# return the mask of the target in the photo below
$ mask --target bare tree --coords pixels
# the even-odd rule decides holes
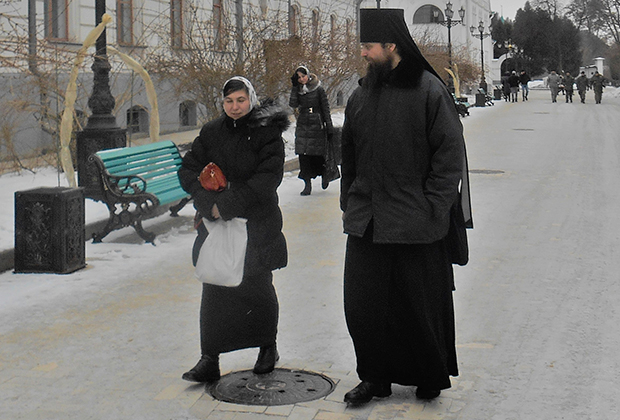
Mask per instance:
[[[2,143],[0,150],[0,160],[14,160],[9,166],[17,169],[26,167],[31,168],[42,165],[56,164],[57,159],[55,155],[59,149],[58,140],[61,116],[63,111],[68,77],[74,62],[79,45],[54,41],[38,35],[45,33],[43,21],[35,21],[34,29],[29,27],[29,21],[15,9],[14,13],[4,13],[0,15],[2,34],[0,38],[0,67],[2,67],[2,84],[10,87],[0,99],[5,111],[1,117]],[[93,60],[87,60],[81,66],[78,81],[78,94],[74,114],[74,133],[82,129],[89,115],[88,100],[93,77],[90,68]],[[117,112],[138,90],[131,91],[123,80],[129,79],[121,73],[128,74],[120,62],[114,63],[110,78],[113,89],[120,92],[113,112]],[[27,124],[32,124],[33,119],[41,131],[49,136],[49,144],[14,144],[17,135]],[[75,154],[75,142],[71,147]],[[47,152],[54,152],[48,157]]]
[[[219,113],[219,97],[222,84],[233,74],[244,75],[252,81],[260,95],[275,98],[286,96],[290,88],[290,77],[297,66],[303,63],[320,76],[328,86],[328,91],[337,92],[362,69],[354,23],[341,15],[337,19],[330,9],[331,3],[325,2],[324,9],[302,10],[296,25],[297,33],[290,36],[288,23],[289,17],[287,8],[274,9],[266,13],[257,6],[249,5],[244,9],[242,31],[237,20],[233,22],[225,13],[223,27],[218,25],[211,13],[192,7],[185,16],[186,32],[181,48],[164,43],[150,55],[149,71],[174,83],[179,91],[191,93],[197,101],[209,109],[209,118]],[[169,29],[164,26],[158,29],[164,33]]]

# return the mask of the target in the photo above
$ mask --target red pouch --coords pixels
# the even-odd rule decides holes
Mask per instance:
[[[215,163],[211,162],[203,169],[199,177],[199,180],[203,188],[209,191],[221,191],[225,189],[227,185],[227,181],[222,171]]]

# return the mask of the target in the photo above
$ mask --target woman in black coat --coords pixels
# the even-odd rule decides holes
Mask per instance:
[[[229,220],[237,217],[246,218],[248,239],[242,283],[235,288],[204,284],[200,312],[200,335],[202,356],[197,365],[183,375],[183,379],[195,382],[210,382],[220,378],[219,354],[243,348],[261,347],[253,372],[260,374],[271,372],[279,357],[276,347],[276,337],[278,318],[278,300],[272,281],[272,271],[287,265],[287,250],[282,228],[282,216],[278,203],[277,189],[283,177],[284,149],[282,133],[289,125],[287,112],[273,103],[259,105],[253,87],[247,79],[235,76],[226,82],[223,89],[224,114],[203,126],[190,151],[184,156],[179,178],[184,189],[192,195],[198,213],[197,220],[204,218]],[[217,164],[222,170],[228,182],[227,188],[220,192],[204,190],[198,178],[203,168],[210,162]],[[198,227],[198,235],[193,247],[193,261],[195,265],[202,245],[208,234],[202,222]]]
[[[295,152],[299,157],[300,171],[298,177],[306,183],[301,195],[311,195],[311,180],[320,175],[322,179],[322,188],[326,190],[331,179],[324,177],[326,146],[327,137],[331,138],[333,134],[333,127],[327,95],[316,75],[310,73],[306,67],[300,66],[296,70],[291,79],[293,85],[290,96],[289,105],[293,108],[300,108],[295,133]]]

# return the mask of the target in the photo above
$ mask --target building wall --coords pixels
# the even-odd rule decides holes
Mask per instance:
[[[212,46],[220,52],[207,56],[213,59],[219,55],[233,53],[239,48],[241,36],[248,41],[254,37],[246,31],[252,26],[250,19],[274,20],[281,23],[264,29],[259,37],[282,41],[295,34],[305,39],[314,36],[313,21],[318,16],[320,20],[320,30],[323,35],[329,34],[331,21],[352,26],[352,36],[357,37],[357,16],[359,7],[376,7],[376,0],[258,0],[107,0],[106,10],[114,19],[106,31],[107,42],[140,62],[144,62],[154,51],[171,50],[174,39],[171,33],[172,7],[179,4],[183,18],[180,24],[184,33],[180,39],[184,46],[195,37],[191,23],[193,18],[212,25],[206,29],[215,38],[217,20],[214,5],[220,3],[223,11],[222,25],[225,29],[221,46],[216,48],[214,38]],[[43,59],[43,50],[49,45],[61,48],[68,60],[74,55],[87,35],[95,26],[95,0],[67,0],[69,17],[61,31],[62,39],[49,41],[50,26],[44,18],[49,15],[48,0],[36,0],[36,8],[39,60],[38,65],[55,74],[50,61]],[[111,73],[111,90],[117,101],[115,112],[118,126],[127,127],[127,111],[133,107],[141,107],[150,112],[143,81],[134,75],[117,59],[111,58],[113,69]],[[8,0],[0,3],[0,43],[5,46],[18,39],[23,58],[28,44],[28,1]],[[156,81],[162,133],[183,129],[179,111],[181,103],[194,100],[189,93],[180,92],[168,82]],[[476,26],[480,18],[487,22],[490,9],[489,0],[466,0],[462,2],[466,10],[465,24],[452,28],[452,42],[455,47],[463,47],[475,57],[479,52],[480,41],[469,34],[469,26]],[[381,6],[404,8],[408,25],[413,34],[424,31],[442,42],[447,42],[447,29],[439,24],[413,24],[413,16],[418,8],[430,3],[443,10],[446,3],[399,0],[382,0]],[[23,127],[15,133],[15,140],[39,147],[43,144],[52,144],[51,136],[38,129],[40,135],[32,135],[38,124],[36,118],[29,117],[22,120]],[[77,109],[87,113],[86,101],[92,90],[92,56],[89,54],[81,71]],[[349,79],[340,83],[340,89],[327,89],[333,106],[343,104],[357,84],[358,75],[350,75]],[[119,8],[119,2],[133,2],[132,19],[124,27],[126,35],[128,27],[133,35],[129,41],[119,38],[123,9]],[[0,68],[6,74],[27,73],[26,61],[12,68]],[[484,42],[486,64],[492,58],[491,41],[487,38]],[[197,125],[212,116],[205,115],[204,107],[197,106]],[[8,103],[12,99],[6,95],[0,97],[0,103]],[[332,81],[327,77],[321,77],[328,88]],[[456,19],[461,3],[454,3]],[[34,88],[32,100],[36,102],[38,94]],[[297,14],[295,19],[291,19],[291,10]],[[56,77],[60,80],[67,78],[65,74]],[[4,57],[11,54],[6,50],[2,51]],[[286,79],[291,75],[283,74],[281,78]],[[7,34],[15,34],[10,40]],[[61,101],[58,106],[62,110]]]
[[[481,63],[481,42],[479,37],[471,36],[470,26],[477,28],[481,20],[486,29],[486,33],[490,32],[489,27],[491,20],[491,9],[490,0],[454,0],[452,8],[454,12],[453,20],[460,19],[458,11],[462,6],[465,10],[464,23],[452,27],[450,33],[452,51],[463,48],[476,64]],[[437,23],[422,24],[413,22],[414,15],[421,7],[429,5],[435,6],[441,13],[438,19],[445,20],[444,12],[447,1],[403,0],[381,0],[381,8],[404,8],[405,20],[414,39],[424,39],[446,44],[448,43],[448,28]],[[483,39],[482,44],[484,59],[485,75],[490,71],[493,54],[493,45],[490,36]],[[362,0],[359,8],[376,8],[376,0]],[[480,33],[476,28],[475,34]]]

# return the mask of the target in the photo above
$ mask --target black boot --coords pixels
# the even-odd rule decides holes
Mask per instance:
[[[345,394],[344,398],[344,402],[351,404],[363,404],[371,401],[373,397],[387,397],[391,395],[391,384],[387,383],[375,383],[366,381],[362,381],[358,386]]]
[[[204,355],[192,369],[182,375],[182,379],[191,382],[213,382],[219,380],[221,376],[219,366],[219,355]]]
[[[330,182],[329,179],[324,176],[322,176],[322,180],[321,185],[323,190],[327,189],[329,185]]]
[[[304,178],[305,186],[300,195],[305,196],[310,195],[312,190],[312,187],[311,180],[305,180]]]
[[[416,397],[420,399],[430,400],[436,398],[440,395],[441,391],[440,390],[436,390],[424,388],[422,387],[418,387],[416,391]]]
[[[279,355],[275,343],[268,346],[261,346],[257,360],[253,369],[254,374],[264,374],[272,372],[274,370],[276,362],[279,360]]]

